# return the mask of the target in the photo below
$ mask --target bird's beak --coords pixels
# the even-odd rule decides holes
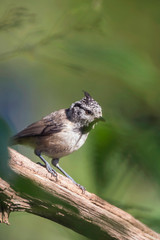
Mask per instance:
[[[101,117],[97,120],[105,122],[106,120],[102,117]]]
[[[97,121],[95,122],[101,121],[105,122],[105,119],[103,117],[100,117],[95,119]]]

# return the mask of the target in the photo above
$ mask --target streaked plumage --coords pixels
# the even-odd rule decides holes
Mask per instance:
[[[67,109],[63,109],[53,112],[40,120],[30,125],[13,137],[12,140],[13,144],[21,144],[28,145],[34,148],[36,155],[38,155],[45,164],[48,171],[55,175],[57,174],[40,154],[44,154],[52,158],[52,164],[55,166],[74,182],[82,188],[83,187],[78,184],[66,173],[60,167],[58,163],[60,158],[69,154],[79,149],[83,145],[87,138],[90,130],[91,130],[96,122],[103,120],[102,115],[102,110],[100,106],[89,94],[85,92],[85,97],[81,100],[74,103]]]

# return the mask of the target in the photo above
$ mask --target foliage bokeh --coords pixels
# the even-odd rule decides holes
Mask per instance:
[[[85,145],[77,152],[62,159],[60,163],[67,172],[87,189],[130,213],[155,230],[160,232],[160,198],[159,194],[160,186],[160,147],[160,80],[159,61],[160,49],[159,45],[160,39],[160,19],[159,15],[160,5],[158,1],[151,2],[147,1],[116,1],[92,0],[80,1],[68,0],[24,1],[16,0],[12,3],[8,1],[1,1],[0,16],[0,111],[1,118],[0,123],[1,133],[0,137],[1,149],[0,172],[2,176],[7,173],[4,162],[7,158],[6,146],[8,137],[35,121],[55,110],[70,106],[72,102],[82,98],[82,90],[86,90],[101,104],[106,123],[99,123],[91,133]],[[85,238],[63,227],[43,219],[24,213],[14,213],[10,217],[11,227],[0,225],[2,239],[31,239],[31,235],[36,239],[78,239]],[[32,150],[25,147],[18,147],[18,151],[37,162]]]

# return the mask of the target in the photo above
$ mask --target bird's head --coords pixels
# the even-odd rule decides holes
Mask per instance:
[[[79,123],[83,128],[83,126],[87,126],[91,123],[93,123],[93,124],[99,121],[104,121],[104,119],[102,117],[102,109],[100,105],[91,97],[89,93],[85,92],[84,93],[85,96],[79,101],[77,101],[70,106],[69,111],[70,120],[74,122]]]

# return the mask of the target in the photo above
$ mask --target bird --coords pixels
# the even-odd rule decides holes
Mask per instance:
[[[36,155],[42,160],[43,164],[38,162],[42,166],[46,168],[53,176],[57,178],[57,173],[45,159],[42,155],[45,155],[51,158],[51,164],[55,167],[60,171],[83,191],[85,191],[85,189],[82,185],[78,184],[75,180],[62,169],[59,164],[59,159],[70,154],[75,151],[79,149],[85,142],[91,129],[94,128],[95,124],[100,121],[105,121],[102,115],[102,109],[98,102],[94,100],[88,92],[84,91],[84,97],[80,100],[72,103],[70,107],[65,109],[61,109],[53,112],[38,121],[33,123],[12,137],[11,141],[12,145],[18,144],[27,145],[33,148]]]

